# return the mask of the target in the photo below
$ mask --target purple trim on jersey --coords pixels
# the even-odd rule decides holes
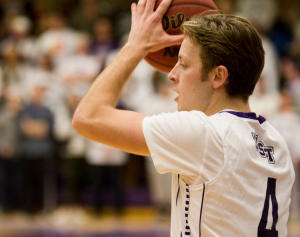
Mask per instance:
[[[185,217],[186,221],[185,232],[185,236],[190,236],[191,234],[190,225],[189,227],[188,221],[189,207],[190,199],[189,186],[190,185],[186,184],[186,199],[185,206],[186,204],[185,209]]]
[[[177,205],[178,197],[179,195],[180,187],[179,180],[180,176],[178,173],[178,189],[176,197],[176,207]]]
[[[205,183],[203,183],[203,191],[202,196],[201,207],[200,211],[199,226],[199,237],[201,237],[201,226],[202,212],[204,199],[205,191]]]
[[[267,120],[262,116],[256,117],[256,114],[252,112],[248,113],[239,112],[235,111],[222,111],[219,113],[224,113],[224,112],[232,114],[238,117],[251,119],[256,120],[261,124],[265,122]]]

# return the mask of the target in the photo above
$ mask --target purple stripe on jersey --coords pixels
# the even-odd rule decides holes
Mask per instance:
[[[263,116],[259,115],[258,120],[260,124],[264,123],[266,120]]]
[[[199,226],[199,237],[201,237],[201,226],[202,212],[204,199],[205,191],[205,183],[203,183],[203,191],[202,196],[201,207],[200,211]]]
[[[190,232],[188,232],[186,231],[191,229],[190,228],[188,223],[188,219],[189,205],[190,201],[189,197],[190,197],[189,189],[189,185],[187,183],[186,185],[186,198],[185,205],[186,203],[185,210],[185,216],[186,222],[185,231],[186,229],[185,234],[186,237],[187,235],[190,236]]]
[[[177,205],[178,197],[179,195],[180,187],[179,180],[180,176],[178,173],[178,189],[176,199],[176,207]]]
[[[267,120],[262,116],[256,117],[256,114],[252,112],[248,113],[239,112],[235,111],[222,111],[219,113],[224,113],[224,112],[232,114],[238,117],[251,119],[255,120],[258,120],[261,125],[263,123]]]

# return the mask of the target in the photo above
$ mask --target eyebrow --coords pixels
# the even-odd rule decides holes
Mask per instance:
[[[182,60],[187,61],[189,60],[188,57],[186,57],[183,55],[184,56],[180,55],[178,56],[178,60]]]

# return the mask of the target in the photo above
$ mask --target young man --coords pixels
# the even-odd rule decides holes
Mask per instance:
[[[183,25],[182,29],[185,36],[169,36],[162,29],[161,20],[172,0],[164,0],[154,13],[155,0],[140,0],[138,4],[132,4],[132,27],[128,41],[117,57],[96,80],[77,108],[73,121],[74,128],[85,137],[129,152],[152,157],[156,168],[160,173],[173,172],[172,189],[172,210],[171,237],[190,236],[287,236],[286,226],[289,210],[290,194],[294,176],[291,160],[285,142],[275,129],[262,117],[250,112],[248,101],[262,70],[264,63],[264,52],[259,35],[247,21],[238,17],[215,14],[194,18]],[[169,78],[174,84],[174,89],[179,95],[175,100],[178,104],[178,112],[149,117],[133,112],[114,109],[120,92],[130,74],[141,60],[150,52],[182,42],[178,62],[170,73]]]

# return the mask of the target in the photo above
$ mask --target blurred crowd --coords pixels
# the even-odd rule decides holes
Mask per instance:
[[[74,131],[71,124],[73,113],[77,105],[99,73],[114,59],[122,46],[126,43],[131,22],[130,5],[133,0],[58,0],[54,1],[32,0],[0,0],[0,13],[2,21],[0,32],[0,205],[3,212],[21,211],[29,214],[44,211],[50,211],[59,206],[80,206],[86,204],[87,199],[96,214],[100,214],[108,195],[116,213],[120,214],[124,205],[124,182],[126,175],[133,176],[142,172],[147,179],[147,186],[153,203],[161,214],[169,213],[171,175],[158,175],[150,158],[146,157],[142,163],[134,164],[124,172],[124,168],[130,163],[131,155],[107,146],[86,140]],[[251,109],[266,118],[284,137],[290,150],[296,173],[296,179],[292,195],[291,214],[292,218],[300,218],[299,200],[300,122],[300,0],[216,0],[217,7],[226,13],[238,15],[248,19],[261,34],[266,54],[265,68],[250,100]],[[158,71],[142,60],[131,76],[122,92],[117,108],[122,109],[131,109],[150,116],[159,113],[176,111],[176,104],[173,100],[175,96],[166,74]],[[87,192],[92,197],[85,198]]]

